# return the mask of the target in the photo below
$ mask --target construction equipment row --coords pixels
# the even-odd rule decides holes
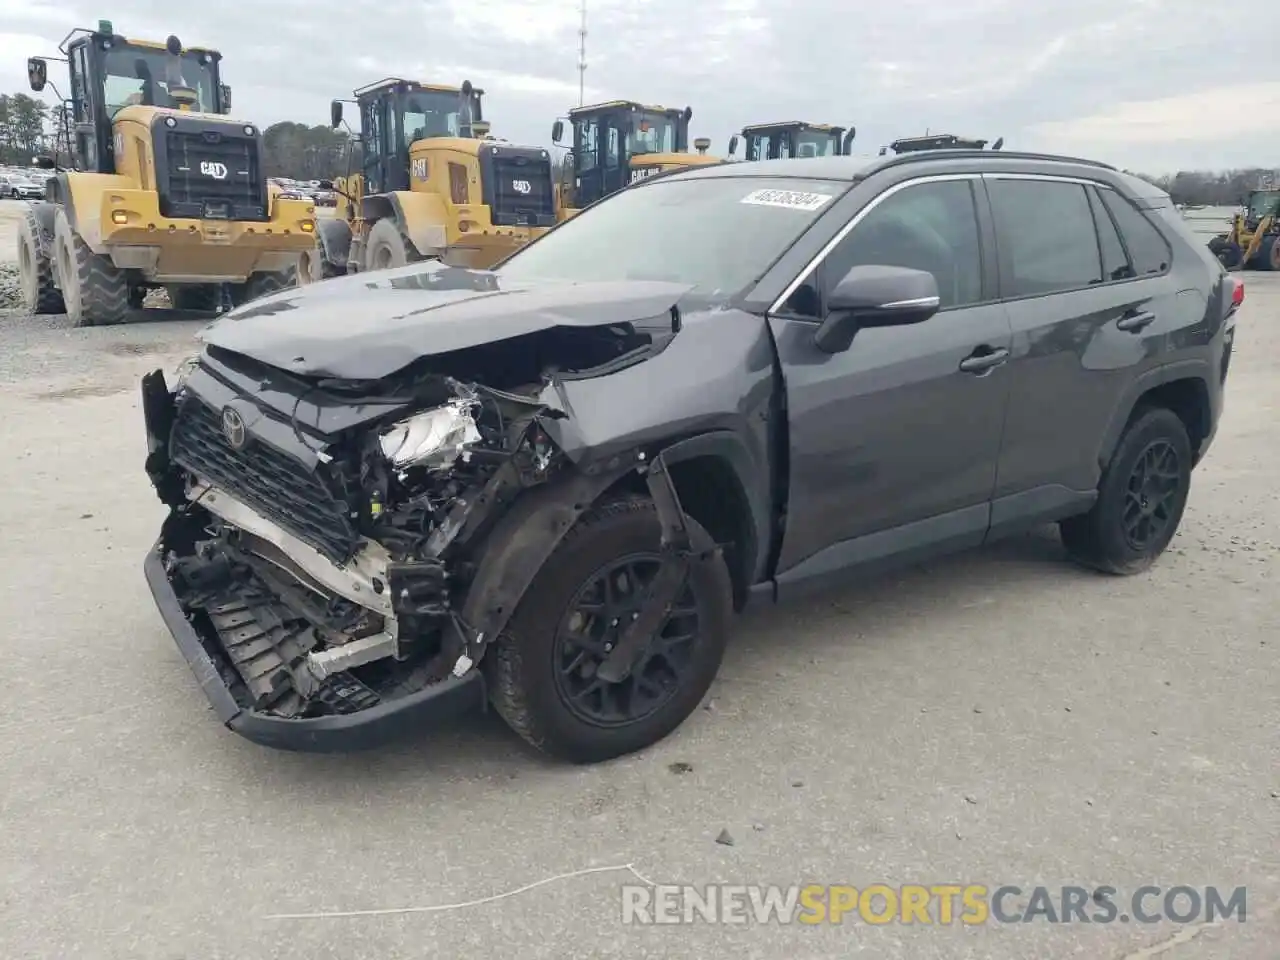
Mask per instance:
[[[38,93],[49,87],[48,62],[67,64],[70,98],[53,89],[66,106],[60,140],[73,162],[64,164],[58,154],[36,160],[49,173],[46,200],[31,204],[20,229],[19,268],[26,301],[35,313],[66,312],[76,325],[114,324],[129,319],[151,289],[163,288],[177,309],[211,312],[298,284],[431,259],[485,269],[596,201],[641,180],[688,166],[734,162],[740,141],[747,160],[848,155],[855,129],[798,121],[748,125],[730,140],[726,158],[708,155],[709,139],[688,140],[692,111],[618,100],[569,110],[570,142],[563,119],[554,121],[552,140],[568,149],[557,174],[548,148],[512,144],[493,136],[483,114],[483,91],[467,81],[456,87],[388,77],[331,104],[331,127],[345,126],[344,105],[357,110],[360,167],[330,185],[339,197],[334,217],[317,219],[312,201],[285,197],[265,176],[262,131],[250,121],[231,119],[231,90],[221,81],[221,53],[169,37],[164,44],[121,37],[105,19],[94,29],[74,29],[58,47],[62,57],[28,59],[29,86]],[[898,141],[886,148],[898,152],[943,146],[982,148],[986,142],[934,136]]]

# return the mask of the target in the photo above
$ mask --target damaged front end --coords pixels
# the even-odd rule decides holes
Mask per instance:
[[[476,666],[561,538],[600,492],[629,471],[648,466],[640,449],[588,464],[574,463],[551,441],[547,427],[564,413],[546,405],[543,383],[509,391],[441,375],[422,375],[387,386],[298,379],[239,357],[208,351],[171,388],[160,370],[143,377],[142,396],[148,439],[147,473],[170,512],[146,564],[147,579],[166,623],[224,724],[255,742],[291,749],[343,750],[372,745],[424,721],[485,707],[484,678]]]

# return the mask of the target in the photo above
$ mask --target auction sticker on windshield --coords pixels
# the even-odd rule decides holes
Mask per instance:
[[[739,202],[746,204],[763,205],[789,208],[811,212],[819,209],[827,202],[832,199],[832,195],[819,193],[774,189],[763,189],[751,192]]]

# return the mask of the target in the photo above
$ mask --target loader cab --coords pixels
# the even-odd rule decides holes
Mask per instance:
[[[1280,217],[1280,190],[1274,189],[1252,190],[1246,198],[1245,207],[1245,221],[1249,229],[1255,229],[1264,218],[1271,217]]]
[[[795,157],[815,157],[849,155],[856,128],[794,121],[790,122],[750,125],[742,129],[741,138],[745,145],[745,159],[749,161]],[[735,136],[730,141],[728,155],[733,158],[737,149],[739,138]]]
[[[418,141],[437,138],[458,138],[473,139],[485,136],[489,128],[482,115],[483,91],[466,82],[459,87],[426,84],[395,78],[391,78],[354,91],[354,96],[360,112],[360,120],[364,190],[368,194],[410,190],[411,177],[410,148]],[[336,128],[342,121],[341,101],[333,101],[331,123]]]
[[[100,21],[96,30],[74,29],[61,43],[58,50],[65,55],[69,72],[69,139],[78,169],[102,173],[116,173],[114,123],[116,115],[127,106],[157,107],[211,114],[226,114],[230,108],[230,89],[221,83],[219,51],[203,48],[185,48],[173,35],[164,43],[129,39],[115,34],[109,21]],[[46,59],[37,57],[28,59],[28,78],[31,89],[39,94],[48,83]]]
[[[571,153],[566,159],[566,174],[572,178],[571,192],[574,206],[584,207],[637,181],[660,172],[667,167],[692,163],[704,158],[688,154],[688,135],[692,108],[677,109],[645,105],[628,100],[570,109],[568,116],[572,129]],[[553,141],[560,143],[563,124],[558,120],[553,130]]]

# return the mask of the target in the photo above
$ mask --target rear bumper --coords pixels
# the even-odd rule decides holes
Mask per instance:
[[[218,637],[203,636],[186,614],[165,569],[163,559],[163,543],[159,540],[144,560],[144,572],[159,613],[219,719],[226,727],[254,743],[283,750],[323,753],[351,752],[375,747],[411,732],[419,732],[429,725],[484,709],[487,701],[483,675],[477,669],[460,678],[449,677],[412,694],[353,713],[294,720],[260,713],[240,704],[218,666]]]

